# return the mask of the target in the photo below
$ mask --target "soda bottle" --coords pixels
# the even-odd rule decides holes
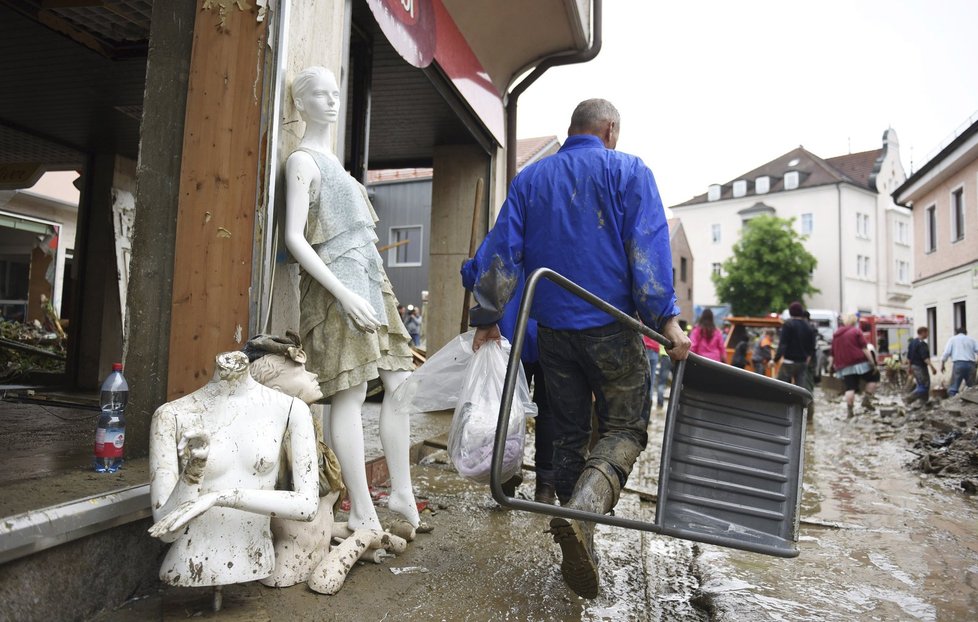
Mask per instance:
[[[114,473],[122,466],[125,436],[125,424],[124,411],[127,404],[129,391],[127,382],[123,375],[123,364],[114,363],[110,374],[104,381],[101,387],[100,398],[101,414],[98,420],[94,448],[94,471]]]

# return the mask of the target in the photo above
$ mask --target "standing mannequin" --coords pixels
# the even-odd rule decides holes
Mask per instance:
[[[269,523],[271,515],[305,521],[313,519],[319,503],[315,440],[311,418],[306,403],[256,383],[249,374],[247,356],[240,352],[226,352],[217,357],[215,374],[210,382],[193,393],[161,406],[152,416],[150,445],[151,501],[155,523],[150,529],[150,534],[172,544],[161,567],[160,578],[168,584],[184,586],[216,586],[256,580],[273,573],[274,555]],[[294,490],[275,490],[282,445],[288,431]]]
[[[345,171],[331,149],[333,125],[338,118],[340,95],[334,74],[322,67],[309,67],[298,74],[292,84],[293,103],[307,126],[298,148],[286,162],[286,196],[285,243],[302,269],[300,284],[300,336],[309,354],[308,369],[317,374],[324,395],[331,398],[330,437],[352,502],[348,521],[349,529],[381,529],[366,480],[361,413],[369,380],[379,376],[386,391],[380,415],[380,436],[391,476],[390,509],[403,516],[414,528],[420,523],[411,483],[409,458],[410,440],[409,418],[395,414],[390,397],[412,368],[410,338],[397,316],[397,303],[376,248],[375,215],[363,187]]]

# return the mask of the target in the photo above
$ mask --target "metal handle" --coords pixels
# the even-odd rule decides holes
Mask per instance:
[[[673,347],[672,342],[655,331],[549,268],[540,268],[531,273],[525,286],[513,335],[505,382],[503,389],[491,463],[490,488],[495,501],[505,507],[578,520],[583,520],[658,533],[663,529],[657,524],[590,512],[507,496],[502,489],[502,474],[504,451],[512,404],[518,376],[520,360],[530,310],[537,285],[541,279],[547,279],[612,316],[618,321],[656,341],[668,349]],[[680,361],[674,371],[677,375],[681,374],[685,361]]]

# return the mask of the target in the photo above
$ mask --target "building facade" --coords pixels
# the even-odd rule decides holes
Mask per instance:
[[[932,353],[938,355],[947,341],[959,327],[974,332],[978,327],[978,121],[973,117],[951,142],[894,191],[893,196],[899,204],[908,206],[912,210],[915,253],[911,304],[916,325],[929,327]]]
[[[819,292],[803,302],[810,308],[832,309],[839,313],[907,314],[910,310],[912,251],[910,210],[895,203],[889,194],[905,179],[895,130],[889,129],[884,133],[882,149],[823,159],[800,146],[727,183],[710,185],[708,192],[671,208],[675,216],[682,220],[696,262],[693,298],[696,305],[710,306],[724,303],[717,298],[711,277],[731,255],[744,224],[757,215],[768,214],[793,221],[793,226],[804,238],[805,248],[819,260],[811,279]]]

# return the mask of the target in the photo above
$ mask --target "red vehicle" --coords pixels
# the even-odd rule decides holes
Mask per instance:
[[[890,357],[896,356],[901,361],[905,358],[908,341],[915,335],[911,319],[902,315],[887,316],[865,315],[859,318],[859,324],[867,342],[872,345],[876,352],[878,364],[882,366]]]

